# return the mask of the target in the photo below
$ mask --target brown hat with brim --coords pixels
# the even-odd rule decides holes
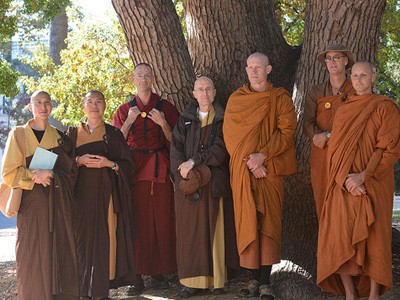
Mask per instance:
[[[325,57],[328,51],[329,52],[342,52],[348,59],[348,64],[346,65],[346,69],[347,69],[354,65],[355,61],[353,55],[354,54],[343,45],[339,43],[330,43],[325,50],[317,56],[317,60],[326,66]]]
[[[187,178],[180,181],[179,184],[179,189],[188,196],[192,200],[198,200],[199,197],[191,197],[196,193],[198,189],[205,185],[210,181],[211,177],[211,170],[204,164],[203,164],[193,167],[193,169],[188,172]]]

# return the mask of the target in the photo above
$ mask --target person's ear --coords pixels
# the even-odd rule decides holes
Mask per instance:
[[[267,74],[270,74],[272,70],[272,65],[269,65],[265,68],[267,68]]]

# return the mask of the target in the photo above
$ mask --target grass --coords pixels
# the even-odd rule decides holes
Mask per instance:
[[[392,223],[400,223],[400,211],[394,211],[392,217]]]

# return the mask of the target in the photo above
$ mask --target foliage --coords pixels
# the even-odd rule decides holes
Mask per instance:
[[[175,9],[177,13],[182,29],[183,33],[186,39],[187,35],[186,23],[185,18],[183,1],[181,0],[173,0],[174,6],[175,4]]]
[[[394,99],[396,99],[400,105],[400,66],[399,62],[400,52],[400,0],[387,0],[385,13],[382,21],[381,28],[380,46],[378,52],[377,68],[378,72],[377,75],[376,88],[379,93],[384,94]]]
[[[20,74],[11,68],[11,64],[6,61],[2,59],[0,59],[0,94],[2,94],[9,98],[12,98],[18,95],[19,91],[19,89],[16,84]]]
[[[13,36],[17,29],[17,20],[15,16],[10,16],[11,4],[12,0],[1,0],[0,3],[0,19],[2,20],[0,23],[0,41],[2,42],[8,39],[12,36]]]
[[[125,38],[119,23],[115,20],[112,25],[102,24],[90,24],[78,21],[73,31],[69,35],[67,42],[68,48],[61,52],[61,66],[55,66],[47,53],[43,51],[36,53],[30,61],[31,65],[39,71],[41,78],[27,77],[23,79],[31,92],[37,89],[43,89],[49,92],[54,100],[59,104],[53,111],[53,116],[64,124],[77,125],[84,117],[81,103],[84,96],[88,91],[96,89],[102,91],[106,97],[107,107],[104,115],[105,121],[110,121],[114,112],[121,103],[125,102],[127,97],[132,91],[133,86],[130,79],[133,66],[125,44]]]
[[[42,28],[50,21],[50,19],[59,13],[61,7],[65,6],[71,3],[71,0],[25,0],[27,1],[19,0],[0,0],[0,18],[3,22],[0,22],[0,42],[8,40],[20,29],[19,35],[25,35],[32,37],[31,33],[35,31],[35,29]]]
[[[288,44],[293,46],[302,44],[303,42],[304,23],[306,7],[306,1],[302,0],[275,0],[276,9],[275,12],[278,21],[282,29],[283,36],[284,36]]]
[[[13,125],[20,124],[25,124],[32,116],[31,112],[28,110],[27,105],[29,102],[29,97],[27,96],[17,97],[16,101],[11,102],[10,105],[4,108],[8,110],[9,120],[12,120],[12,123],[8,124],[5,122],[0,122],[0,147],[4,147],[10,129]]]

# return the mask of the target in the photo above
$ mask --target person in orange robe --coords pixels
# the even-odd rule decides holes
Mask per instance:
[[[327,184],[327,145],[332,127],[333,119],[336,111],[340,104],[346,99],[348,95],[355,93],[350,80],[346,76],[346,70],[354,64],[353,53],[340,43],[333,43],[328,45],[324,52],[319,54],[317,58],[327,69],[329,73],[329,79],[322,83],[313,86],[309,91],[306,97],[303,122],[303,128],[304,132],[311,142],[310,170],[311,180],[314,196],[317,216],[320,217]]]
[[[266,80],[272,69],[268,57],[261,53],[254,53],[248,57],[246,71],[250,82],[231,94],[227,104],[223,127],[223,131],[226,147],[230,155],[230,171],[234,205],[235,223],[237,235],[237,242],[241,267],[251,270],[252,277],[246,286],[239,291],[239,297],[250,297],[260,293],[260,299],[274,299],[274,295],[269,285],[271,269],[273,264],[280,263],[281,228],[283,193],[283,175],[296,172],[296,163],[293,140],[297,124],[297,119],[294,107],[289,93],[284,88],[275,88]]]
[[[320,219],[318,248],[317,283],[324,291],[346,296],[346,300],[352,300],[369,295],[369,300],[378,300],[380,295],[392,287],[391,227],[394,185],[394,165],[400,156],[400,108],[394,101],[384,96],[372,93],[373,83],[376,77],[374,68],[367,62],[358,62],[352,67],[351,80],[356,93],[340,105],[335,116],[328,149],[328,164],[329,170],[328,187]]]

